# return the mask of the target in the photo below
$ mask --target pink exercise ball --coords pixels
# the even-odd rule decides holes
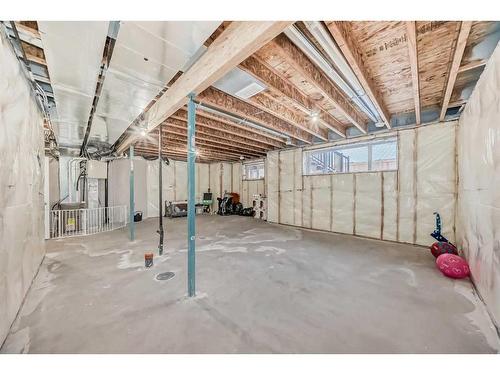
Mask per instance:
[[[468,277],[470,275],[470,271],[469,267],[467,263],[464,259],[457,255],[446,253],[438,256],[436,260],[436,265],[438,268],[445,276],[456,279],[460,279]]]

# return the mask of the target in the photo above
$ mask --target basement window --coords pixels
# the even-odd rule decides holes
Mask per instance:
[[[257,162],[259,163],[244,164],[243,167],[243,180],[257,180],[264,179],[264,173],[265,169],[264,166],[264,162]]]
[[[378,139],[354,144],[337,146],[315,150],[305,151],[303,160],[304,166],[304,175],[312,175],[361,172],[388,171],[397,169],[397,137],[388,138]]]

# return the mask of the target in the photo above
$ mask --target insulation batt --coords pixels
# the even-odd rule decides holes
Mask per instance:
[[[44,256],[44,170],[43,119],[24,73],[4,33],[0,29],[0,345],[4,340]]]

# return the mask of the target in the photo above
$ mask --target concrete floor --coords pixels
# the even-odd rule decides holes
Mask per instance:
[[[442,276],[435,267],[432,255],[424,248],[334,234],[316,232],[265,223],[251,218],[203,216],[197,218],[197,298],[186,299],[186,218],[166,220],[166,256],[156,257],[154,268],[144,269],[144,251],[157,251],[156,220],[150,219],[137,225],[137,241],[128,242],[126,229],[87,237],[47,241],[47,254],[23,307],[1,351],[7,353],[42,353],[493,353],[499,350],[499,340],[483,305],[476,296],[468,280],[453,281]],[[177,275],[169,281],[155,281],[155,275],[164,271],[174,271]]]

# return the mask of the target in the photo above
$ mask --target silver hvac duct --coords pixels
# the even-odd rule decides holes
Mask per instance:
[[[206,105],[201,102],[196,102],[198,108],[207,112],[222,116],[227,118],[239,124],[247,125],[250,127],[264,131],[272,135],[285,139],[287,144],[291,144],[291,140],[290,137],[278,132],[267,128],[252,121],[231,114],[214,108]]]
[[[373,121],[377,123],[382,122],[381,117],[359,82],[346,60],[329,33],[321,23],[316,21],[303,22],[309,31],[313,35],[335,65],[333,66],[307,37],[294,25],[285,30],[285,34],[299,48],[334,82],[338,85],[341,90],[345,92],[348,97]]]

